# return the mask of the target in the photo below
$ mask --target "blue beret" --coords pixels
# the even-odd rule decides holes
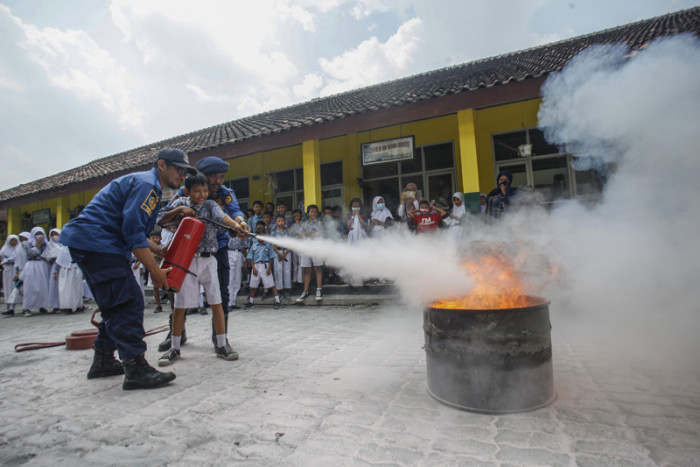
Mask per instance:
[[[227,172],[229,167],[228,163],[217,157],[209,156],[197,162],[196,167],[198,170],[204,174],[223,173]]]

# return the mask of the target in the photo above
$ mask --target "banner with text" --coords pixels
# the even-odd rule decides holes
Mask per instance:
[[[413,158],[414,144],[414,136],[409,136],[396,139],[361,144],[363,165],[365,165],[409,159]]]

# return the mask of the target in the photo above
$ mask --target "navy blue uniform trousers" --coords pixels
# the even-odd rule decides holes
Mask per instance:
[[[145,333],[143,325],[144,313],[144,302],[143,295],[127,259],[122,255],[94,252],[70,248],[71,256],[83,273],[100,310],[102,320],[98,327],[98,334],[94,346],[110,353],[117,349],[122,360],[133,358],[145,353],[147,346],[144,341]]]
[[[229,285],[230,269],[228,253],[228,245],[219,249],[215,254],[217,262],[217,273],[221,292],[222,306],[225,314],[229,314]]]

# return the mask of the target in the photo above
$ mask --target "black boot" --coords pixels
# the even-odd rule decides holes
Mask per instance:
[[[114,352],[108,352],[100,348],[94,347],[94,356],[92,365],[87,374],[88,379],[111,376],[120,375],[124,374],[124,369],[121,363],[114,356]]]
[[[140,389],[147,389],[160,387],[175,379],[176,375],[171,372],[161,372],[151,367],[145,359],[143,354],[135,358],[123,360],[123,364],[125,372],[125,378],[123,384],[123,390]]]
[[[170,329],[165,339],[159,344],[158,349],[159,352],[165,352],[171,348],[171,331]],[[186,330],[183,323],[183,330],[182,334],[181,345],[183,345],[187,342]],[[172,312],[169,318],[169,326],[172,330]],[[185,323],[186,321],[186,315],[185,317]]]

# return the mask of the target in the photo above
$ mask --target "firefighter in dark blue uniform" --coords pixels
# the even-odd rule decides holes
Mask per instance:
[[[210,156],[203,159],[196,163],[196,168],[206,176],[210,195],[208,199],[215,200],[225,213],[240,224],[245,231],[251,231],[245,220],[244,214],[241,210],[234,191],[222,184],[230,164],[217,157]],[[226,333],[228,330],[229,298],[229,275],[230,269],[228,255],[229,234],[225,232],[217,232],[217,239],[218,249],[215,255],[217,262],[217,270],[226,327]],[[170,349],[170,333],[165,340],[159,344],[159,350],[164,351]],[[171,201],[185,195],[183,187],[178,192]],[[216,347],[216,334],[212,324],[212,341]],[[183,342],[187,339],[183,331]]]
[[[143,326],[144,300],[129,263],[132,252],[150,273],[155,288],[167,288],[167,270],[161,270],[151,252],[164,254],[161,247],[149,241],[148,235],[153,228],[158,213],[162,187],[177,188],[181,185],[187,172],[194,172],[184,152],[178,149],[168,148],[159,152],[153,168],[149,171],[134,173],[115,179],[100,191],[77,217],[63,227],[61,243],[69,247],[71,255],[82,271],[100,309],[102,318],[94,345],[94,359],[88,374],[89,379],[106,376],[125,374],[123,389],[133,389],[159,387],[173,380],[176,375],[157,371],[146,362],[144,355],[147,347],[144,341],[145,333]],[[119,353],[121,363],[114,358],[115,347]]]

